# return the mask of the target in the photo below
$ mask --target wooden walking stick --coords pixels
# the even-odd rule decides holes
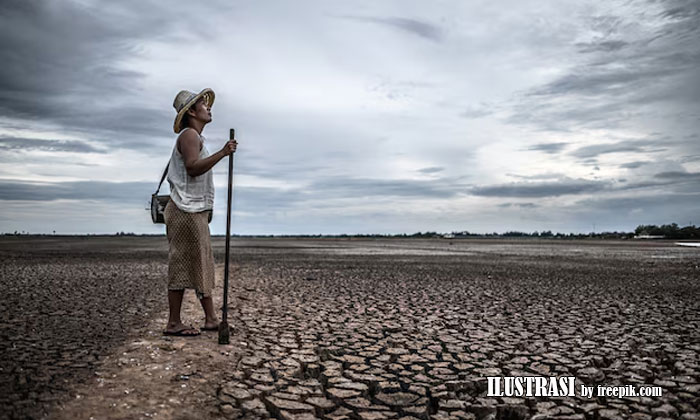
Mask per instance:
[[[230,332],[227,318],[228,296],[228,289],[230,246],[231,207],[232,197],[233,156],[231,153],[229,156],[228,184],[227,221],[226,228],[225,251],[224,291],[223,296],[222,319],[220,323],[218,333],[219,331],[218,344],[229,344]],[[235,140],[235,130],[230,128],[230,140]]]

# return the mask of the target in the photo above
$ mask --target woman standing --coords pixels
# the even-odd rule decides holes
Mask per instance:
[[[214,261],[208,224],[213,207],[214,191],[212,168],[221,159],[235,152],[237,144],[234,140],[228,141],[220,151],[210,155],[204,143],[205,139],[201,134],[206,124],[212,121],[211,109],[215,96],[211,89],[205,89],[197,94],[184,90],[179,92],[174,101],[173,105],[177,113],[174,124],[174,133],[180,133],[172,153],[168,168],[168,178],[171,198],[164,211],[164,216],[169,246],[168,287],[169,319],[164,335],[193,336],[200,334],[197,328],[183,324],[180,317],[181,307],[185,289],[194,289],[201,303],[205,316],[204,330],[217,330],[218,321],[214,308],[212,293],[214,286]]]

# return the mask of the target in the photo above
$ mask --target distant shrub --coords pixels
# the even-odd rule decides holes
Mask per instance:
[[[691,225],[681,228],[675,223],[659,226],[653,225],[639,225],[635,230],[635,234],[638,236],[646,235],[657,236],[663,236],[669,239],[696,239],[700,238],[700,228],[693,225]]]

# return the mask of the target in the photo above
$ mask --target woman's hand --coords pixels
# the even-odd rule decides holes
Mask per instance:
[[[235,140],[229,140],[222,148],[220,152],[225,156],[233,154],[236,150],[237,146],[237,141]]]

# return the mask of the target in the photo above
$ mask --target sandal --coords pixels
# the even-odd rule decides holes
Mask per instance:
[[[181,329],[176,331],[170,331],[166,330],[162,333],[167,336],[171,336],[192,337],[197,336],[201,334],[200,331],[192,327],[185,327]]]

